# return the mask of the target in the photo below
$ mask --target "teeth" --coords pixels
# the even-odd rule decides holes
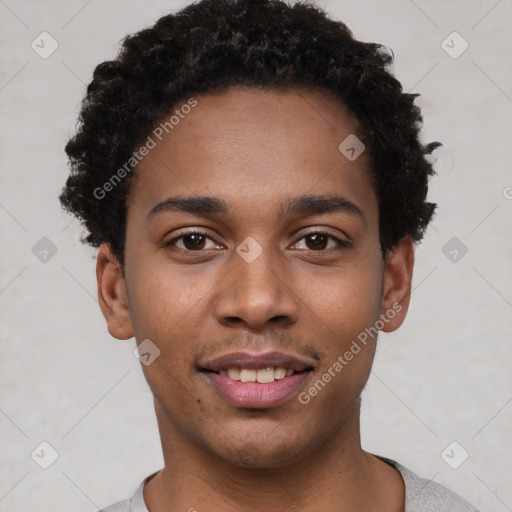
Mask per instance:
[[[235,380],[240,380],[240,370],[236,368],[231,368],[227,370],[227,376],[232,379]]]
[[[252,369],[245,369],[231,368],[227,370],[222,370],[217,373],[222,376],[226,376],[233,380],[244,382],[248,382],[269,383],[275,380],[280,380],[295,373],[292,369],[287,369],[280,367],[274,368],[269,366],[268,368],[256,370]]]
[[[274,369],[272,368],[268,368],[266,369],[261,369],[257,371],[256,378],[257,382],[262,383],[266,383],[273,382],[274,380]]]
[[[241,369],[240,372],[240,381],[243,382],[256,382],[256,379],[257,371],[252,369]]]
[[[284,378],[287,374],[286,370],[283,368],[275,368],[274,373],[274,379],[279,380]]]

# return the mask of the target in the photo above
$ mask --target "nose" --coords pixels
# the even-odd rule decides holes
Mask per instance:
[[[233,254],[233,263],[234,267],[226,276],[215,305],[215,313],[218,321],[225,326],[236,327],[244,326],[254,330],[260,330],[266,327],[288,326],[298,321],[300,299],[293,293],[293,283],[290,279],[288,270],[283,268],[281,262],[276,261],[276,257],[272,258],[269,250],[264,250],[258,258],[250,263],[246,261],[237,254]]]

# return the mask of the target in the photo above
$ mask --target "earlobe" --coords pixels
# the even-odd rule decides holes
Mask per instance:
[[[409,307],[414,261],[414,245],[412,240],[408,235],[399,241],[397,245],[390,250],[386,255],[383,297],[381,309],[381,319],[383,317],[385,326],[381,329],[385,332],[391,332],[399,328],[405,319]]]
[[[122,340],[130,339],[134,336],[128,304],[125,283],[122,273],[121,266],[108,244],[103,243],[99,249],[97,259],[96,272],[98,291],[98,298],[101,310],[107,322],[107,327],[109,332],[114,338]]]

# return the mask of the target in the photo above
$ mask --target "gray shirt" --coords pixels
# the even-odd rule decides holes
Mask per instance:
[[[479,511],[457,495],[441,485],[428,480],[422,479],[400,464],[390,459],[379,457],[399,471],[405,483],[405,508],[403,512],[477,512]],[[143,497],[143,489],[145,484],[156,472],[147,477],[140,483],[131,499],[120,501],[104,509],[99,512],[148,512]]]

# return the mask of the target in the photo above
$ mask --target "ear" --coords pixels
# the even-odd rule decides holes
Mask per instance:
[[[120,264],[108,245],[104,243],[100,246],[97,257],[96,273],[98,290],[98,297],[101,310],[107,322],[107,327],[110,334],[116,339],[125,340],[134,336],[130,315],[125,284]]]
[[[397,245],[388,251],[385,260],[385,270],[381,316],[385,319],[382,331],[387,332],[391,332],[399,328],[405,319],[409,307],[414,260],[414,245],[410,236],[406,236],[399,241]]]

